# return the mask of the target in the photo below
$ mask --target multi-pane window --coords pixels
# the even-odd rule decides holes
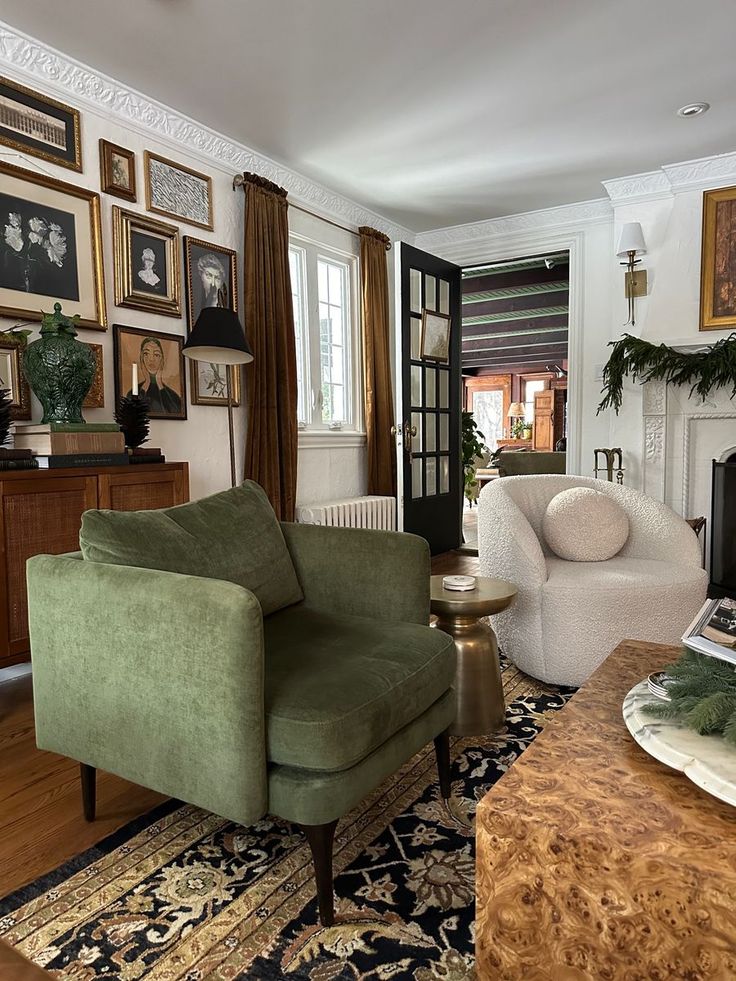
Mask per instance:
[[[356,428],[354,353],[356,349],[354,332],[355,324],[353,281],[357,259],[334,252],[309,241],[294,238],[290,246],[290,266],[298,367],[299,417],[301,427],[308,429],[331,429]]]
[[[531,379],[524,381],[524,401],[525,413],[524,418],[527,423],[534,423],[534,399],[535,393],[545,390],[549,383],[543,379]]]

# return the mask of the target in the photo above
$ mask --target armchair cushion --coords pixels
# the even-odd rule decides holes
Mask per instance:
[[[560,492],[549,502],[543,518],[543,531],[545,540],[550,549],[560,558],[574,562],[601,562],[610,559],[622,549],[628,537],[629,525],[627,515],[618,502],[597,490],[589,487],[572,487]]]
[[[347,769],[360,761],[437,702],[452,685],[455,671],[455,644],[447,634],[424,625],[401,622],[388,623],[362,617],[321,612],[299,605],[281,611],[264,620],[266,737],[268,762],[313,770],[332,771]]]
[[[262,488],[253,481],[200,500],[166,509],[143,511],[92,510],[83,513],[80,544],[84,558],[89,561],[151,569],[231,582],[250,590],[257,598],[265,615],[300,601],[303,595],[280,525]]]

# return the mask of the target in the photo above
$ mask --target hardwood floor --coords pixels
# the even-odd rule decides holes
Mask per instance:
[[[97,817],[93,824],[83,819],[78,763],[37,749],[35,744],[31,674],[28,666],[18,666],[0,672],[0,897],[30,882],[86,849],[166,798],[107,773],[99,772],[97,783]],[[439,574],[478,574],[478,558],[451,552],[432,558],[432,572]]]

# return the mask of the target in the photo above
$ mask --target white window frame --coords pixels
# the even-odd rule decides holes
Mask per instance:
[[[298,413],[300,443],[319,441],[319,445],[360,445],[364,440],[364,425],[358,269],[358,258],[355,254],[338,249],[302,235],[291,233],[289,241],[290,250],[297,252],[303,289],[301,297],[303,333],[301,346],[297,345],[297,357],[300,361],[300,375],[305,381],[299,392]],[[337,263],[346,268],[348,296],[347,310],[348,322],[345,338],[345,402],[347,419],[342,421],[340,428],[333,428],[321,418],[322,403],[321,358],[318,278],[318,263],[320,259]]]

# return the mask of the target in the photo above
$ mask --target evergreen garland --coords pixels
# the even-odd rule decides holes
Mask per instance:
[[[711,389],[720,386],[731,386],[731,399],[736,395],[736,333],[716,342],[708,350],[694,353],[679,352],[665,344],[656,345],[626,333],[620,340],[608,343],[614,349],[603,371],[603,398],[598,407],[597,414],[612,406],[617,414],[622,403],[624,377],[629,376],[642,384],[651,380],[662,380],[675,385],[691,385],[690,397],[695,391],[704,402]]]
[[[722,735],[725,740],[736,747],[736,667],[728,662],[685,649],[678,661],[665,669],[669,680],[666,686],[670,701],[663,700],[648,704],[644,707],[646,711],[660,719],[678,720],[702,735]]]

